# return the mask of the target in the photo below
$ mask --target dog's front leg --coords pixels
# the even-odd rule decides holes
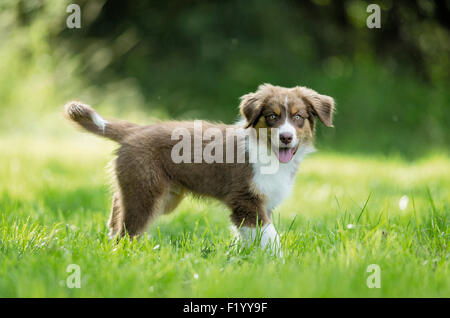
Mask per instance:
[[[262,249],[267,249],[274,256],[283,257],[283,255],[281,247],[280,238],[273,224],[271,222],[260,227],[255,227],[241,226],[239,229],[239,235],[245,246],[249,247],[255,244],[259,244]]]
[[[273,225],[270,217],[267,213],[264,204],[264,200],[259,196],[250,191],[248,192],[244,192],[239,196],[233,197],[230,203],[232,210],[231,218],[234,224],[239,230],[239,235],[245,246],[255,246],[256,244],[263,249],[268,249],[272,255],[282,257],[281,245],[279,236]]]

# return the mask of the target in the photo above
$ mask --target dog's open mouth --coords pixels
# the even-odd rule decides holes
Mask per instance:
[[[277,148],[279,149],[275,148],[275,151],[274,151],[278,158],[280,162],[285,163],[287,163],[292,160],[292,159],[296,152],[298,148],[298,146],[296,147]]]

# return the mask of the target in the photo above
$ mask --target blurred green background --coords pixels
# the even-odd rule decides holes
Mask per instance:
[[[449,297],[450,143],[450,57],[449,15],[450,1],[375,1],[381,8],[381,29],[368,29],[366,23],[369,1],[192,1],[0,0],[0,297],[359,297]],[[111,199],[105,168],[117,144],[79,132],[62,117],[63,104],[75,98],[96,107],[105,118],[116,117],[147,124],[155,118],[201,118],[230,123],[237,120],[239,97],[265,82],[285,86],[305,85],[336,99],[337,111],[333,130],[318,124],[316,144],[319,152],[303,163],[291,196],[275,211],[274,222],[280,234],[286,259],[272,260],[257,249],[248,254],[234,250],[227,207],[212,201],[187,197],[174,214],[159,218],[140,241],[121,240],[119,246],[108,240],[106,222]],[[67,264],[79,264],[82,269],[82,289],[66,288]],[[382,269],[382,289],[367,288],[367,265],[379,264]],[[72,2],[81,6],[81,29],[68,29],[66,7]]]
[[[0,122],[2,134],[63,135],[67,124],[61,120],[61,107],[69,99],[79,99],[96,107],[107,116],[118,116],[145,124],[153,116],[163,118],[201,118],[227,122],[236,120],[239,96],[256,89],[259,84],[266,82],[283,86],[307,86],[336,99],[338,111],[335,120],[335,129],[318,129],[318,149],[373,155],[395,155],[413,159],[431,152],[447,152],[449,147],[450,91],[450,71],[449,1],[375,1],[381,8],[381,29],[369,29],[366,24],[368,1],[168,1],[111,1],[99,0],[83,1],[3,0],[0,5]],[[66,25],[66,6],[75,2],[81,6],[81,29],[69,29]]]

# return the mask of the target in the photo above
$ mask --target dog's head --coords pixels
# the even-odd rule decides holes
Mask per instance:
[[[241,114],[246,120],[245,128],[251,127],[256,128],[258,134],[259,128],[266,128],[268,132],[271,149],[277,156],[280,162],[285,163],[289,162],[293,157],[301,144],[312,144],[315,126],[315,119],[317,118],[325,125],[329,127],[333,127],[334,99],[328,96],[322,95],[311,89],[304,87],[285,88],[268,84],[259,85],[257,92],[247,94],[241,97],[240,110]],[[271,136],[271,128],[275,128],[276,136]]]

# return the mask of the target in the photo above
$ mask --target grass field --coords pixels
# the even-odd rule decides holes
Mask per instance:
[[[72,137],[35,138],[0,136],[0,269],[0,297],[381,297],[450,297],[449,253],[450,179],[450,158],[446,155],[435,155],[412,161],[394,157],[351,156],[342,154],[319,152],[308,157],[301,167],[293,194],[275,213],[275,223],[281,235],[285,258],[276,260],[259,250],[236,251],[226,208],[215,201],[187,198],[173,214],[161,217],[151,225],[146,235],[137,241],[122,240],[117,247],[108,241],[106,224],[110,206],[109,182],[105,168],[112,155],[115,144],[75,132]],[[81,288],[68,288],[66,282],[70,274],[66,270],[69,264],[78,264],[81,271]],[[381,288],[368,288],[366,281],[370,274],[366,270],[370,264],[378,264],[381,270]]]

